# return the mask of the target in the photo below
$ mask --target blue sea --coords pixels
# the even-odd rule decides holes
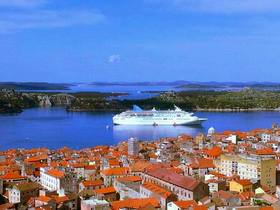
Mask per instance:
[[[195,135],[199,133],[205,133],[212,125],[217,131],[232,130],[238,130],[245,131],[256,128],[270,128],[273,122],[280,123],[280,112],[234,112],[230,113],[216,112],[195,112],[196,116],[209,118],[201,127],[181,126],[119,126],[121,125],[113,126],[112,121],[112,116],[116,113],[108,112],[104,113],[88,112],[66,112],[64,108],[35,108],[33,109],[28,109],[19,114],[7,115],[0,115],[0,150],[4,150],[10,148],[31,148],[38,147],[59,148],[65,146],[75,149],[77,149],[99,145],[114,145],[123,140],[126,140],[131,137],[135,137],[141,140],[154,140],[163,137],[174,137],[181,134],[186,134]]]
[[[64,108],[35,108],[33,109],[28,109],[19,114],[4,114],[0,115],[0,150],[12,148],[23,148],[46,147],[53,149],[65,146],[75,149],[90,147],[97,145],[114,145],[123,140],[126,140],[131,137],[135,137],[141,140],[154,140],[163,137],[175,137],[181,134],[195,135],[199,133],[206,133],[209,128],[213,126],[217,131],[232,130],[237,130],[246,131],[257,128],[269,128],[274,123],[280,123],[280,112],[195,112],[196,116],[209,118],[203,125],[198,127],[186,126],[113,126],[112,121],[112,116],[117,113],[109,112],[102,113],[98,112],[66,112]],[[180,89],[170,86],[98,86],[82,84],[77,86],[73,86],[69,92],[89,91],[106,92],[116,92],[129,93],[125,98],[139,99],[153,96],[154,94],[144,92],[147,91],[179,91]]]

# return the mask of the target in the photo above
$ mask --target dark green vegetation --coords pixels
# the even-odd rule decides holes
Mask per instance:
[[[272,110],[280,108],[280,92],[266,91],[262,91],[246,88],[241,91],[235,92],[231,92],[223,91],[225,92],[205,91],[199,91],[181,92],[173,94],[169,93],[163,94],[156,99],[162,101],[166,104],[167,103],[171,104],[175,104],[185,109],[196,110],[223,110],[227,111],[260,110]]]
[[[36,82],[0,82],[0,89],[5,89],[24,90],[68,90],[70,85],[71,84],[58,83],[54,83]]]
[[[183,109],[188,110],[222,111],[240,111],[277,110],[280,106],[280,92],[265,91],[253,90],[248,88],[238,92],[230,92],[200,91],[188,91],[175,93],[173,92],[169,92],[161,94],[159,96],[148,99],[140,100],[108,100],[105,98],[79,97],[69,106],[69,110],[75,111],[94,110],[100,110],[104,111],[109,110],[119,110],[119,111],[131,108],[134,103],[145,109],[150,109],[154,107],[161,109],[172,109],[175,104]]]
[[[75,106],[78,106],[76,111],[80,111],[80,109],[97,110],[109,110],[111,105],[109,107],[108,97],[117,96],[122,95],[117,93],[97,93],[93,92],[89,93],[82,93],[84,92],[70,94],[47,92],[49,93],[27,92],[17,92],[13,90],[2,90],[0,93],[0,113],[18,113],[23,111],[24,109],[38,107],[64,106],[75,111]]]
[[[19,112],[26,108],[44,106],[65,106],[68,111],[122,111],[131,108],[134,103],[145,109],[150,109],[154,107],[158,109],[173,109],[174,105],[175,104],[185,110],[224,111],[253,111],[278,110],[280,106],[280,92],[272,91],[263,91],[246,88],[241,91],[235,92],[229,92],[225,91],[221,92],[209,91],[187,91],[175,93],[171,92],[161,93],[159,96],[147,99],[139,100],[123,100],[109,99],[112,97],[122,95],[117,93],[105,93],[85,92],[68,94],[56,93],[20,93],[13,91],[4,91],[0,92],[0,112],[4,113],[15,112]]]
[[[27,95],[21,93],[17,93],[13,91],[1,91],[0,94],[0,113],[17,113],[22,111],[22,109],[34,107],[37,105],[36,101],[31,97]]]

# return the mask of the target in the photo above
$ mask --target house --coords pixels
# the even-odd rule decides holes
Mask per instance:
[[[209,193],[212,193],[217,192],[221,190],[225,190],[227,189],[226,185],[226,181],[217,179],[209,179],[205,182],[208,184],[209,189]]]
[[[52,169],[42,168],[40,170],[40,180],[43,187],[51,191],[56,191],[61,189],[62,188],[61,183],[62,185],[62,179],[64,179],[65,175],[66,174],[62,171],[56,169]]]
[[[211,171],[213,171],[215,167],[215,166],[212,159],[202,158],[196,158],[191,161],[191,164],[188,164],[186,167],[185,171],[185,175],[196,177],[203,177]]]
[[[239,193],[248,192],[252,191],[252,184],[250,180],[246,179],[238,179],[230,181],[230,191],[234,191]]]
[[[39,186],[37,183],[29,182],[25,182],[21,183],[18,183],[12,186],[12,188],[8,188],[8,198],[10,203],[14,204],[21,203],[25,203],[32,197],[37,197],[39,193]]]
[[[53,192],[47,193],[43,191],[41,191],[39,197],[35,198],[35,206],[36,208],[40,208],[45,206],[49,206],[50,208],[48,209],[61,209],[76,210],[78,209],[78,205],[77,198],[76,194],[72,193],[67,193],[67,195],[63,189],[62,189],[55,192]]]
[[[142,198],[153,198],[157,199],[160,204],[160,205],[162,208],[166,208],[167,204],[168,203],[172,201],[176,201],[178,197],[169,191],[155,184],[146,182],[140,186],[140,193]]]
[[[7,172],[7,173],[1,176],[0,175],[0,180],[4,180],[3,181],[4,184],[10,182],[18,182],[27,181],[27,177],[26,176],[22,176],[21,174],[17,172],[11,171],[12,172]]]
[[[97,180],[86,180],[82,181],[79,185],[79,191],[81,191],[85,189],[86,190],[92,190],[99,189],[103,187],[104,187],[103,182],[103,181],[99,179]]]
[[[106,210],[110,210],[110,205],[108,201],[104,200],[93,199],[90,199],[86,200],[82,200],[81,203],[81,210],[90,210],[95,209]]]
[[[129,172],[129,168],[125,167],[115,167],[117,168],[112,168],[106,169],[101,171],[100,174],[103,180],[105,186],[112,186],[113,183],[116,178],[127,176]]]
[[[140,187],[142,179],[138,176],[126,176],[128,177],[123,177],[115,179],[114,184],[114,186],[119,195],[121,200],[127,198],[137,198],[141,197],[140,192]]]
[[[70,172],[65,172],[57,169],[41,168],[40,171],[40,181],[42,186],[48,190],[53,191],[57,191],[61,189],[63,189],[68,192],[77,192],[78,190],[78,185],[77,178],[75,174]]]
[[[105,188],[97,189],[93,191],[94,195],[93,197],[100,200],[106,200],[110,202],[113,201],[117,200],[117,195],[116,191],[114,187],[107,187]]]
[[[209,194],[209,190],[207,184],[204,183],[193,178],[189,176],[185,176],[174,172],[165,168],[153,168],[149,170],[148,170],[142,174],[142,178],[144,182],[147,182],[157,184],[157,185],[169,190],[169,191],[173,193],[177,196],[179,200],[198,200],[208,195]]]

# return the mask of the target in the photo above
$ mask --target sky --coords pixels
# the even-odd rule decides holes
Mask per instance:
[[[87,82],[102,81],[107,82],[122,81],[126,82],[149,81],[173,81],[177,80],[198,81],[240,82],[249,81],[263,81],[280,82],[280,0],[274,0],[117,0],[0,0],[0,81],[15,81],[22,82],[26,81],[43,82]]]

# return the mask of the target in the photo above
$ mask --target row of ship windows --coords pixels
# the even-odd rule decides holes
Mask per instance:
[[[158,115],[150,114],[129,114],[131,115],[126,115],[126,117],[136,117],[134,116],[141,117],[153,117],[151,116],[155,117]],[[166,115],[169,117],[181,117],[181,115],[180,114],[174,115],[175,114],[171,115]]]

